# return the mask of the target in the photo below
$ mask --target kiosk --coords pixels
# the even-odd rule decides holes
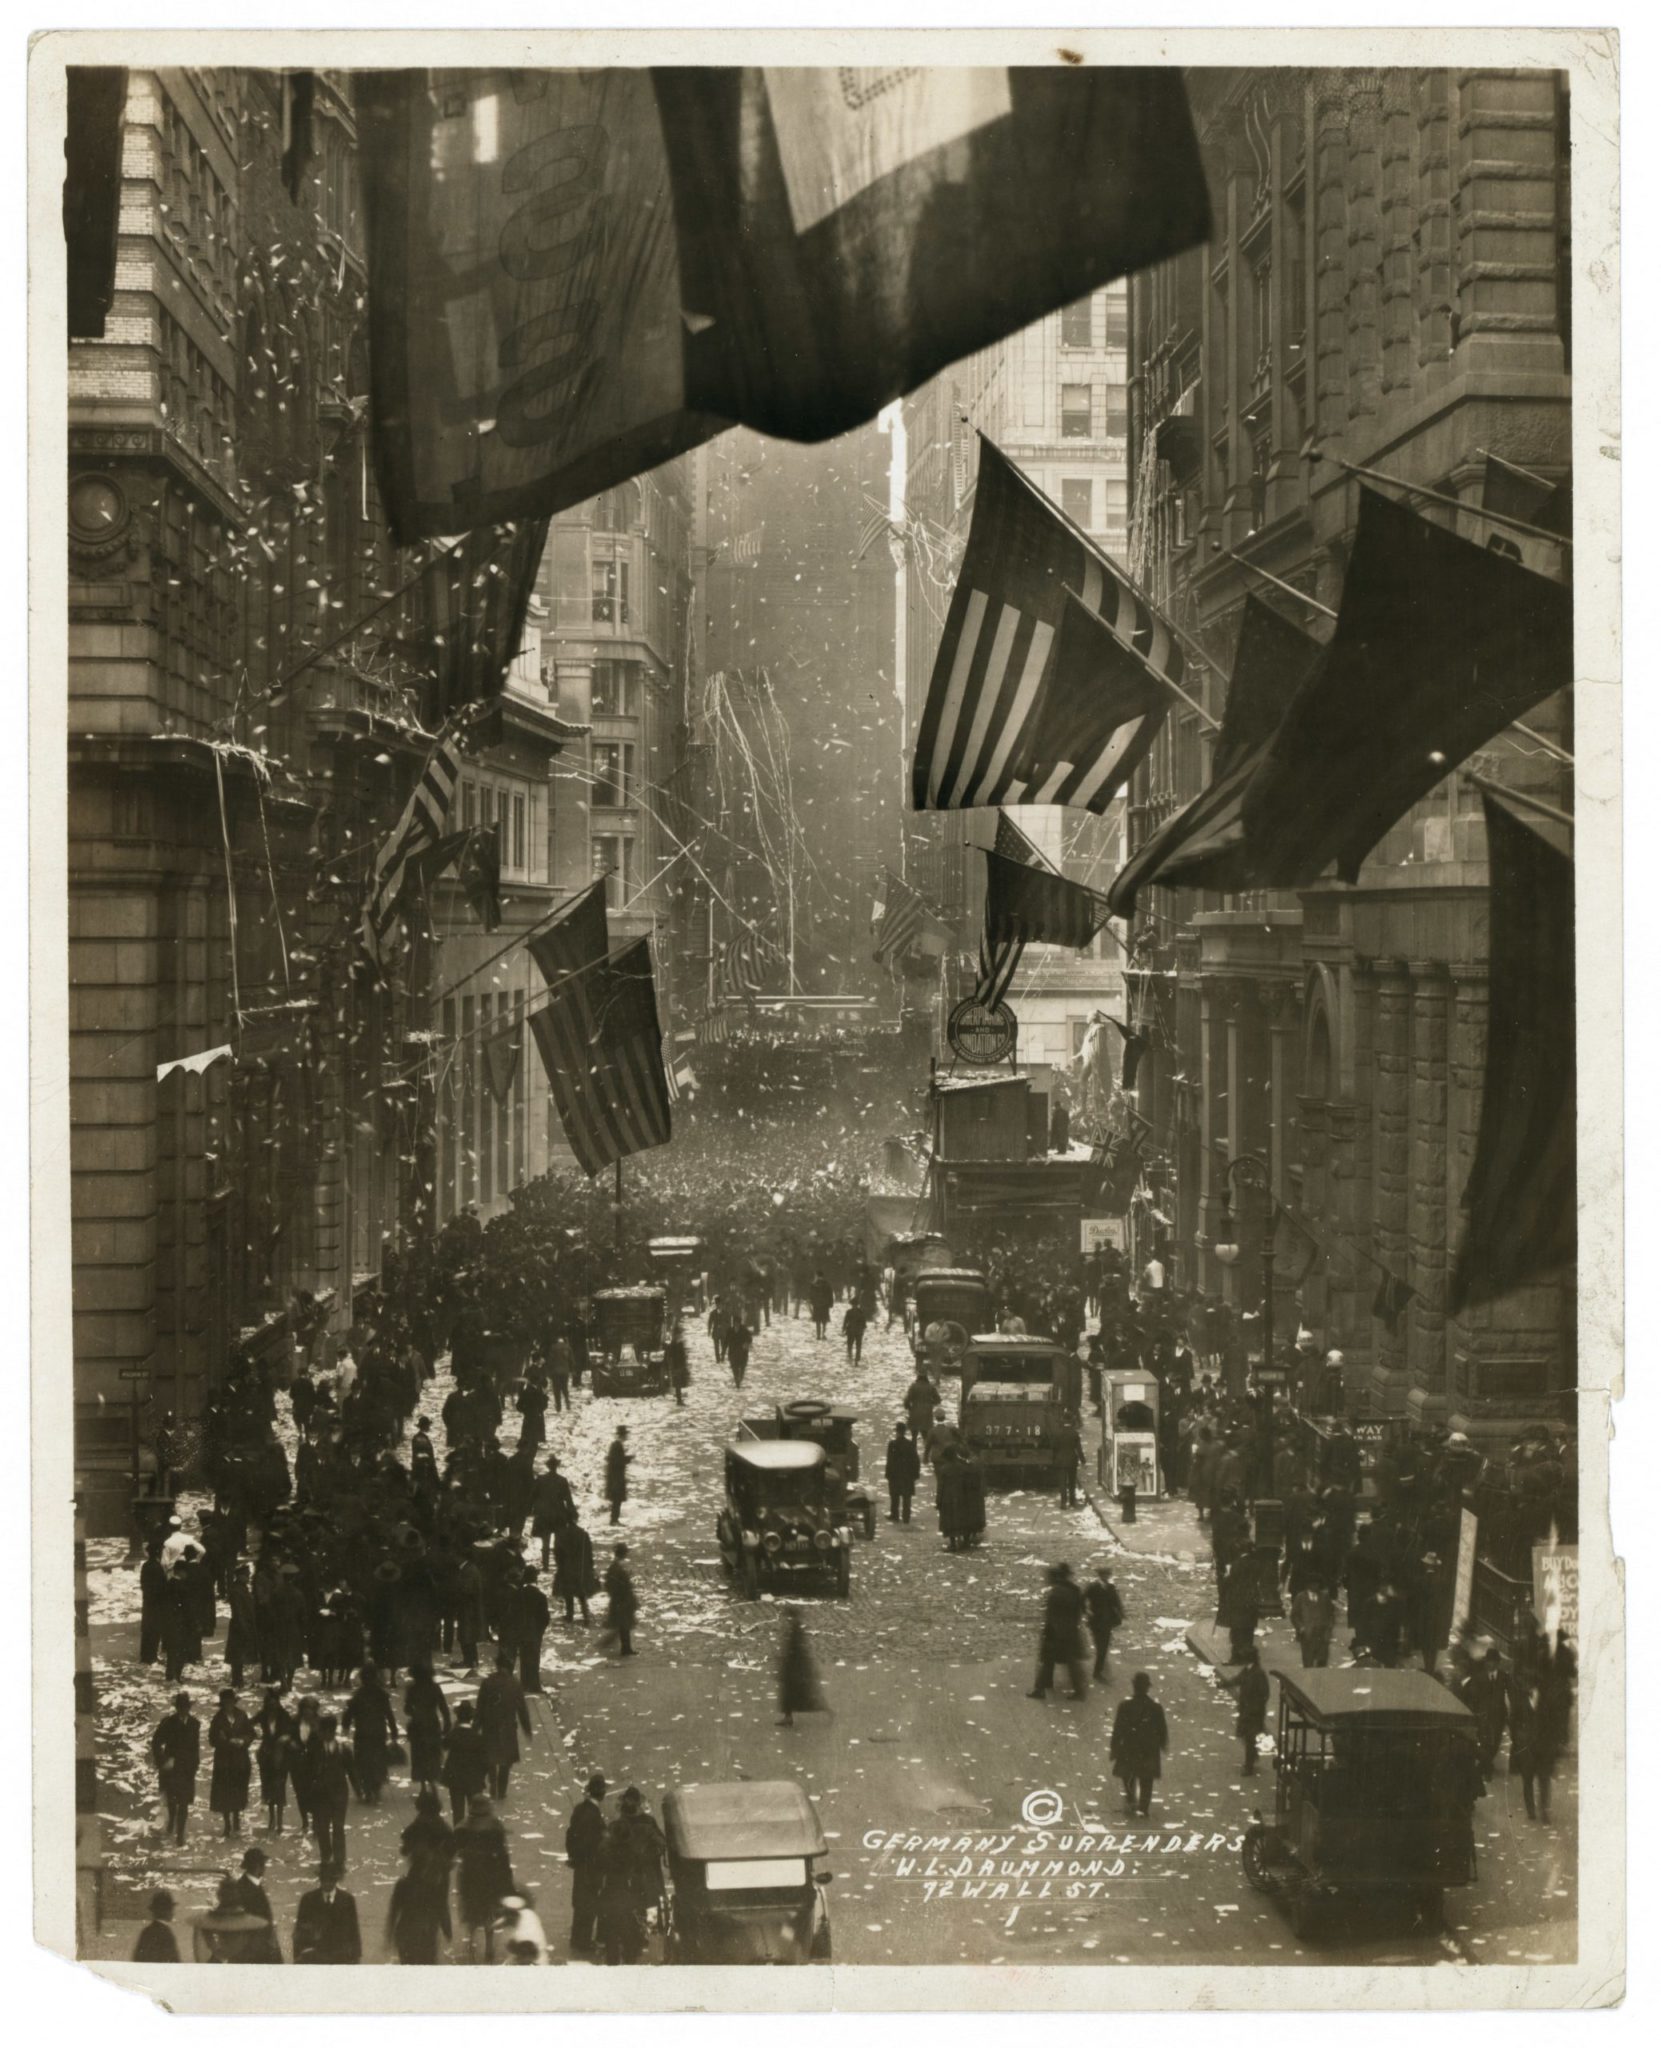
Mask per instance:
[[[1128,1485],[1134,1485],[1138,1499],[1158,1499],[1162,1492],[1158,1439],[1160,1385],[1154,1374],[1142,1370],[1103,1369],[1102,1445],[1099,1455],[1099,1481],[1104,1492],[1115,1495]]]

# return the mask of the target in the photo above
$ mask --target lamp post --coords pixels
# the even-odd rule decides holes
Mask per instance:
[[[1274,1289],[1275,1231],[1278,1214],[1268,1162],[1258,1153],[1241,1153],[1226,1163],[1218,1241],[1214,1247],[1215,1256],[1226,1266],[1235,1266],[1243,1248],[1234,1240],[1230,1201],[1236,1185],[1253,1188],[1264,1197],[1264,1229],[1260,1255],[1262,1263],[1262,1325],[1263,1333],[1262,1378],[1256,1391],[1258,1411],[1258,1449],[1260,1491],[1267,1496],[1273,1485],[1272,1381],[1266,1376],[1274,1370]]]

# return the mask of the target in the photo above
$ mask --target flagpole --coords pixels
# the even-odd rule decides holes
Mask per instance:
[[[1513,516],[1450,495],[1377,469],[1352,463],[1340,458],[1320,458],[1332,460],[1338,468],[1351,475],[1383,483],[1462,513],[1493,522],[1564,548],[1573,549],[1572,539]]]
[[[623,1162],[620,1156],[615,1162],[614,1199],[614,1247],[620,1253],[623,1246]]]

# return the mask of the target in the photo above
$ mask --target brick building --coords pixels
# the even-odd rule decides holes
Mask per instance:
[[[1500,534],[1543,574],[1562,574],[1563,551],[1478,517],[1489,455],[1555,484],[1567,476],[1571,441],[1566,86],[1553,72],[1289,70],[1192,73],[1189,89],[1213,187],[1215,240],[1131,280],[1129,389],[1134,572],[1226,674],[1248,591],[1321,638],[1339,601],[1359,488],[1340,462],[1374,468],[1470,503],[1470,515],[1419,506],[1481,542]],[[1261,1286],[1255,1258],[1228,1270],[1214,1258],[1226,1161],[1245,1150],[1267,1157],[1277,1198],[1302,1217],[1320,1246],[1305,1282],[1276,1303],[1279,1328],[1295,1313],[1345,1354],[1349,1397],[1372,1413],[1492,1431],[1557,1408],[1574,1381],[1573,1272],[1454,1319],[1444,1310],[1479,1110],[1486,1018],[1486,857],[1479,793],[1453,776],[1398,823],[1367,861],[1358,884],[1230,896],[1155,888],[1143,898],[1133,1005],[1153,1041],[1139,1090],[1159,1143],[1155,1228],[1168,1236],[1180,1280],[1255,1310]],[[1131,850],[1208,781],[1211,735],[1201,718],[1177,709],[1132,789],[1127,822]],[[1573,707],[1565,696],[1506,734],[1472,767],[1571,810]],[[1220,673],[1190,660],[1187,685],[1216,716],[1225,698]],[[1386,1273],[1413,1290],[1395,1326],[1373,1312]],[[1239,1242],[1256,1243],[1257,1220],[1236,1206]],[[1255,566],[1309,599],[1274,589]]]
[[[364,274],[350,86],[345,75],[167,69],[131,72],[126,89],[114,297],[101,335],[69,346],[69,894],[72,1190],[77,1451],[93,1533],[123,1525],[133,1389],[187,1418],[236,1346],[283,1344],[297,1290],[323,1295],[344,1322],[357,1281],[377,1270],[384,1243],[432,1216],[438,1059],[428,1002],[447,977],[443,915],[383,993],[350,972],[369,861],[395,820],[430,739],[432,649],[415,593],[347,632],[414,576],[420,560],[390,544],[368,449]],[[504,751],[474,766],[507,787],[509,831],[568,734],[534,677],[506,712]],[[159,1065],[223,1047],[230,1055],[158,1080]]]
[[[1123,559],[1127,536],[1126,286],[1105,288],[961,362],[905,401],[908,448],[908,724],[915,735],[972,514],[980,432],[984,434],[1110,556]],[[1122,1011],[1121,953],[1112,932],[1105,929],[1087,953],[1030,945],[1008,998],[1020,1025],[1019,1058],[1058,1065],[1076,1056],[1094,1010]],[[907,822],[910,879],[944,912],[959,921],[964,954],[948,964],[941,991],[941,1025],[951,1004],[971,990],[984,894],[984,866],[971,849],[990,840],[990,812],[912,815]],[[1120,805],[1106,819],[1055,807],[1013,806],[1010,813],[1049,859],[1073,879],[1104,890],[1121,858]]]

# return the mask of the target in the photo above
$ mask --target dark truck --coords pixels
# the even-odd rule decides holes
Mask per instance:
[[[976,1457],[988,1482],[1029,1480],[1042,1484],[1058,1483],[1069,1434],[1077,1425],[1080,1371],[1077,1359],[1046,1338],[1020,1335],[979,1335],[971,1337],[963,1358],[958,1429],[964,1446]]]

